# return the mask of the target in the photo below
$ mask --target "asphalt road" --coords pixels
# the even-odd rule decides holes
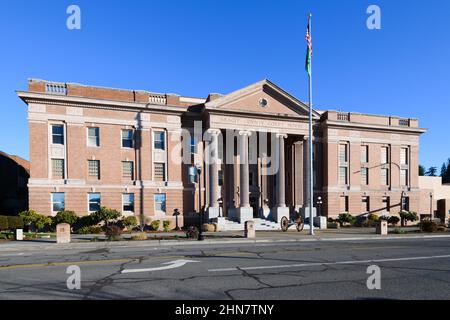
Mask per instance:
[[[369,240],[347,241],[327,241],[296,243],[238,244],[214,244],[177,247],[153,247],[149,246],[105,247],[98,249],[64,249],[3,252],[0,247],[0,299],[166,299],[170,300],[233,299],[265,300],[296,299],[450,299],[450,238],[434,239]],[[367,286],[368,277],[367,268],[376,264],[381,270],[381,289],[369,290]],[[67,279],[72,275],[67,273],[67,268],[74,265],[81,269],[81,289],[68,290]]]

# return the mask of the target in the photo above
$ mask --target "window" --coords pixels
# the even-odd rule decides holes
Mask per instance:
[[[96,212],[100,210],[101,202],[101,194],[99,193],[90,193],[88,196],[89,213],[90,212]]]
[[[154,198],[155,206],[155,211],[158,213],[166,213],[166,194],[155,194]]]
[[[369,161],[369,150],[368,146],[361,146],[361,163],[368,163]]]
[[[400,159],[400,164],[403,165],[407,165],[409,161],[408,156],[408,148],[401,148]]]
[[[55,144],[64,145],[64,126],[62,125],[52,125],[52,143]]]
[[[65,210],[65,194],[63,193],[52,193],[52,211],[55,213],[60,212]]]
[[[122,195],[123,211],[124,212],[134,212],[134,194],[130,193],[128,193]]]
[[[165,164],[166,163],[155,163],[154,166],[154,180],[157,181],[164,182],[166,181]]]
[[[64,160],[65,159],[52,159],[52,178],[55,179],[65,179]]]
[[[348,145],[346,144],[340,144],[339,147],[339,160],[340,164],[343,164],[348,162]]]
[[[367,213],[370,212],[370,198],[367,196],[363,196],[362,199],[362,208],[363,212]]]
[[[339,180],[341,185],[348,185],[348,180],[347,167],[345,166],[340,166],[339,169]]]
[[[341,185],[348,185],[349,181],[348,176],[348,144],[339,144],[339,181]]]
[[[160,132],[154,132],[154,149],[156,150],[160,150],[164,151],[165,149],[165,133],[162,131],[158,131]]]
[[[132,161],[123,161],[122,164],[122,178],[128,180],[134,180],[134,165]]]
[[[381,185],[386,186],[390,185],[389,184],[389,169],[385,168],[382,168],[381,171]]]
[[[388,164],[389,162],[389,148],[385,146],[384,146],[382,147],[381,148],[381,164]]]
[[[198,150],[197,152],[197,139],[195,137],[191,137],[190,144],[191,155],[192,154],[197,154]]]
[[[390,212],[390,197],[388,196],[384,196],[382,200],[384,208],[385,208],[386,212]]]
[[[100,145],[99,128],[95,127],[92,127],[88,128],[88,146],[91,147],[99,147]]]
[[[99,180],[100,178],[100,161],[98,160],[88,160],[88,174],[89,178]]]
[[[401,186],[408,186],[408,171],[407,169],[403,169],[401,170],[400,171],[400,182]]]
[[[402,211],[409,211],[409,197],[402,197],[401,210]]]
[[[122,130],[122,147],[125,148],[133,148],[133,131],[131,130]]]
[[[369,169],[367,168],[361,168],[361,184],[364,185],[368,185],[369,183]]]
[[[347,196],[341,196],[340,199],[340,213],[348,213],[349,211],[349,197]]]

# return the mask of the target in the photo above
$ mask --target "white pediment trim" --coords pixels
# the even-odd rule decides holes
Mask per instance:
[[[309,107],[304,103],[290,94],[285,91],[267,79],[263,80],[233,92],[217,99],[209,102],[205,104],[205,109],[220,109],[228,104],[239,101],[250,95],[258,92],[263,91],[265,86],[269,88],[282,96],[293,103],[298,109],[292,108],[289,106],[285,106],[296,112],[301,116],[309,113]],[[313,116],[315,119],[319,119],[321,114],[314,110],[313,111]]]

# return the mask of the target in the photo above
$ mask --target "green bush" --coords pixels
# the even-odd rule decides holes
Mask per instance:
[[[374,214],[373,215],[372,213],[368,215],[367,218],[369,220],[374,222],[378,222],[380,219],[378,215]]]
[[[80,227],[77,231],[77,233],[82,235],[91,234],[101,234],[103,231],[101,227],[97,226],[82,226],[84,227]]]
[[[343,213],[339,215],[338,220],[338,221],[341,225],[341,226],[345,223],[350,223],[348,224],[352,225],[356,222],[356,218],[348,213]]]
[[[4,231],[9,230],[8,218],[5,216],[0,216],[0,231]]]
[[[36,232],[37,232],[47,226],[51,226],[52,222],[52,218],[50,217],[39,214],[33,210],[29,210],[21,213],[19,215],[22,219],[25,225],[32,226],[34,227]]]
[[[128,216],[123,219],[123,225],[131,232],[138,224],[137,218],[134,216]]]
[[[164,232],[168,232],[170,229],[170,221],[163,221],[163,226]]]
[[[122,214],[118,211],[113,209],[111,209],[104,207],[100,207],[102,208],[98,211],[92,214],[91,217],[93,223],[91,224],[97,224],[101,222],[105,222],[104,223],[107,227],[112,220],[116,220],[120,218]]]
[[[435,232],[438,230],[438,226],[436,222],[428,220],[426,220],[421,222],[420,222],[419,226],[420,226],[421,231],[426,232]]]
[[[108,240],[113,241],[118,241],[122,239],[121,234],[122,236],[122,230],[119,226],[115,225],[109,225],[105,227],[105,234],[108,238]]]
[[[400,218],[396,216],[390,216],[388,219],[388,223],[394,226],[395,226],[400,222]]]
[[[187,231],[186,232],[186,237],[190,239],[194,239],[198,238],[199,231],[198,230],[196,227],[189,227]]]
[[[21,217],[19,216],[7,216],[9,228],[10,230],[23,229],[24,227],[24,223]]]
[[[66,223],[72,226],[73,225],[77,222],[78,218],[75,212],[71,211],[60,211],[62,212],[58,212],[56,216],[52,218],[53,222],[53,226],[54,224],[55,226],[59,224]]]
[[[400,212],[400,217],[402,221],[402,224],[404,224],[404,222],[409,222],[407,221],[413,222],[417,221],[419,219],[417,213],[415,212],[404,211]]]
[[[160,220],[155,220],[153,221],[152,221],[150,225],[151,229],[151,230],[156,231],[158,231],[160,226]]]

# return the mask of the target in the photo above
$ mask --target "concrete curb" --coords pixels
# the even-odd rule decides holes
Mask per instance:
[[[193,246],[193,247],[209,245],[238,244],[260,244],[283,243],[331,242],[340,241],[344,242],[361,241],[375,241],[398,240],[425,239],[429,239],[450,238],[450,235],[418,235],[414,236],[396,235],[389,235],[387,236],[366,236],[344,237],[320,237],[297,239],[243,239],[217,240],[211,239],[202,241],[158,240],[131,243],[117,242],[107,242],[95,243],[97,242],[64,244],[48,243],[20,243],[0,245],[0,253],[6,253],[20,251],[27,251],[39,249],[42,250],[50,250],[67,249],[69,250],[99,248],[139,248]]]

